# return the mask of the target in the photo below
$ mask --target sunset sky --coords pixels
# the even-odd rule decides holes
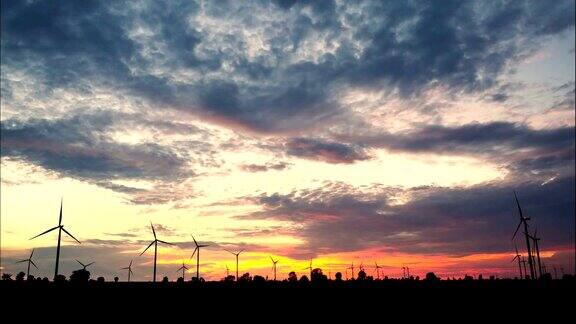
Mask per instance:
[[[134,258],[135,280],[151,280],[153,254],[138,256],[153,238],[149,224],[154,222],[159,238],[177,245],[159,249],[159,275],[176,279],[183,260],[195,275],[191,234],[200,242],[212,245],[201,251],[201,272],[207,280],[218,280],[235,268],[234,256],[223,250],[247,250],[240,257],[240,272],[272,276],[270,256],[281,259],[277,266],[281,279],[291,270],[304,275],[310,259],[327,274],[364,264],[369,275],[374,275],[374,261],[383,267],[381,274],[399,278],[405,265],[417,276],[432,270],[442,277],[469,274],[517,276],[512,235],[519,219],[512,192],[516,190],[526,216],[531,218],[531,231],[537,228],[543,260],[550,271],[574,273],[575,223],[575,1],[257,1],[1,1],[1,223],[2,271],[14,273],[26,269],[15,261],[27,258],[32,248],[36,248],[34,275],[53,277],[56,232],[30,241],[31,237],[57,225],[61,197],[65,228],[83,243],[79,245],[64,235],[60,272],[66,276],[79,267],[75,260],[94,263],[91,276],[126,277],[123,268]],[[525,253],[523,240],[517,246]]]

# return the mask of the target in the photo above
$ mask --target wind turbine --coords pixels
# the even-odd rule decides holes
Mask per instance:
[[[198,244],[193,235],[190,236],[194,239],[193,240],[195,245],[196,246],[193,253],[190,258],[192,259],[195,253],[197,257],[196,264],[197,270],[197,274],[196,277],[199,282],[200,277],[199,274],[200,257],[199,256],[200,252],[200,248],[210,246],[207,244],[202,245]]]
[[[121,268],[121,270],[128,270],[128,282],[130,282],[131,274],[133,274],[133,272],[131,268],[132,266],[133,260],[131,260],[128,267]]]
[[[406,278],[406,267],[403,266],[402,268],[403,272],[403,278]]]
[[[227,264],[226,266],[226,278],[230,277],[229,276],[229,268]]]
[[[32,264],[37,270],[38,268],[34,262],[33,262],[32,258],[34,253],[34,249],[33,249],[28,259],[21,260],[16,262],[16,263],[20,263],[27,262],[27,269],[26,278],[30,277],[29,276],[30,270],[30,265]]]
[[[525,258],[523,257],[521,257],[521,261],[520,261],[523,265],[524,273],[527,278],[528,275],[526,266],[526,262],[527,262]]]
[[[236,281],[238,281],[239,275],[239,255],[245,250],[243,249],[238,252],[234,252],[227,250],[226,251],[234,255],[235,255],[236,259]]]
[[[277,279],[277,275],[276,277],[277,271],[277,263],[279,262],[279,258],[278,260],[274,260],[271,255],[270,258],[273,264],[274,280],[275,282]]]
[[[528,237],[533,241],[534,247],[536,251],[537,260],[539,275],[540,278],[542,275],[542,268],[539,250],[539,246],[538,241],[540,241],[542,239],[537,237],[537,229],[535,229],[533,236],[528,234]]]
[[[185,266],[184,262],[183,262],[181,267],[175,272],[177,272],[181,270],[182,270],[182,276],[184,282],[185,280],[185,271],[189,269]]]
[[[83,270],[86,270],[87,268],[88,267],[96,262],[91,262],[87,264],[85,264],[76,259],[76,260],[83,268]]]
[[[169,245],[175,245],[171,243],[170,243],[160,240],[157,239],[154,227],[153,226],[151,222],[151,226],[154,237],[154,239],[146,248],[140,255],[140,256],[144,254],[153,244],[154,246],[154,257],[153,278],[153,282],[156,282],[157,259],[157,251],[158,243],[161,243]]]
[[[516,244],[515,243],[515,247],[516,255],[514,257],[511,261],[511,262],[515,262],[513,261],[517,260],[520,274],[520,277],[522,280],[523,276],[521,265],[521,256],[518,252],[518,249]]]
[[[309,269],[310,273],[310,280],[312,280],[312,269],[313,271],[312,264],[312,259],[311,259],[308,267],[305,267],[303,270]]]
[[[512,238],[513,241],[519,229],[523,224],[524,230],[525,238],[527,249],[528,258],[528,262],[530,270],[530,278],[534,280],[535,274],[534,267],[532,257],[531,258],[532,253],[528,229],[528,225],[527,221],[531,218],[524,217],[515,190],[514,192],[515,200],[519,212],[520,220]]]
[[[351,279],[354,279],[355,278],[354,269],[354,262],[352,262],[351,265],[352,266],[347,268],[347,269],[351,269]]]
[[[377,274],[377,279],[380,279],[380,275],[379,270],[384,267],[382,267],[377,264],[377,262],[375,262],[375,267]]]
[[[63,198],[61,201],[61,206],[59,216],[59,221],[58,226],[52,228],[35,236],[30,239],[31,240],[48,233],[54,230],[58,229],[58,239],[56,255],[55,268],[55,274],[54,276],[55,280],[58,275],[59,259],[60,255],[61,243],[61,232],[63,231],[81,245],[81,242],[77,240],[74,236],[65,229],[64,230],[64,225],[62,225],[62,216]]]

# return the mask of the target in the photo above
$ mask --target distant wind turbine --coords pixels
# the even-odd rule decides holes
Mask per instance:
[[[518,249],[516,244],[515,243],[515,248],[516,254],[512,260],[510,261],[513,262],[516,260],[517,260],[518,264],[518,266],[520,274],[520,278],[523,279],[522,267],[521,266],[522,262],[521,260],[521,256],[518,252]]]
[[[36,269],[38,269],[37,265],[33,262],[32,258],[34,253],[34,249],[32,249],[31,253],[28,259],[21,260],[16,262],[17,263],[22,263],[27,262],[27,269],[26,278],[30,277],[29,276],[30,271],[30,267],[31,263]]]
[[[181,270],[182,272],[182,276],[184,282],[185,280],[185,271],[189,269],[186,267],[184,262],[183,262],[181,267],[177,270],[177,272]]]
[[[239,255],[245,250],[243,249],[238,252],[234,252],[227,250],[226,251],[234,255],[235,255],[236,259],[236,281],[238,281],[239,275]]]
[[[76,260],[83,268],[83,270],[85,270],[90,266],[96,262],[91,262],[87,264],[85,264],[76,259]]]
[[[195,247],[194,251],[190,258],[192,259],[195,253],[197,257],[196,264],[197,271],[196,276],[196,277],[199,282],[200,277],[199,275],[200,255],[199,257],[200,252],[200,248],[210,246],[207,244],[203,244],[205,245],[198,244],[193,235],[190,236],[194,239],[193,240],[195,245]]]
[[[146,248],[140,255],[140,256],[144,254],[153,244],[154,246],[154,257],[153,278],[153,282],[156,282],[157,259],[157,251],[158,243],[161,243],[169,245],[174,245],[174,244],[160,240],[158,240],[153,226],[151,222],[151,226],[154,237],[154,239]]]
[[[121,268],[121,270],[128,270],[128,274],[127,281],[130,282],[131,274],[133,274],[133,272],[131,268],[132,266],[133,260],[131,260],[128,267]]]
[[[375,269],[377,273],[377,279],[380,279],[380,272],[379,272],[382,267],[377,264],[377,262],[375,262]]]
[[[539,244],[538,242],[542,239],[537,237],[537,230],[536,228],[533,235],[529,235],[528,233],[528,237],[533,241],[534,247],[536,251],[537,260],[539,276],[540,278],[542,275],[542,267],[539,250]]]
[[[355,278],[354,267],[354,262],[352,262],[351,265],[352,266],[347,268],[347,269],[351,269],[351,279],[354,279]]]
[[[308,267],[305,267],[303,270],[309,269],[310,273],[310,281],[312,278],[312,274],[313,266],[312,268],[313,259],[311,259]]]
[[[278,260],[274,260],[271,255],[270,258],[273,264],[273,269],[272,267],[274,274],[274,281],[278,280],[277,279],[277,263],[279,262],[279,258]]]
[[[61,245],[61,232],[63,231],[77,242],[80,244],[81,242],[77,240],[74,236],[65,229],[64,230],[64,225],[62,225],[62,216],[63,202],[63,198],[61,201],[61,206],[59,216],[59,221],[58,226],[52,228],[35,236],[30,239],[31,240],[48,233],[54,230],[58,229],[58,238],[56,255],[55,268],[55,273],[54,277],[55,279],[58,275],[59,261]]]
[[[523,216],[522,210],[520,206],[518,198],[514,190],[514,195],[516,204],[519,212],[520,220],[518,225],[513,235],[512,239],[514,239],[519,229],[523,224],[527,251],[528,257],[528,261],[530,272],[530,278],[534,280],[535,272],[532,257],[532,252],[531,248],[527,221],[531,219]]]

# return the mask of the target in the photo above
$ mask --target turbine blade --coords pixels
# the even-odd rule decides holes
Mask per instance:
[[[30,260],[31,264],[37,269],[39,269],[36,264],[35,264],[33,260]]]
[[[176,245],[174,243],[170,243],[165,241],[160,240],[156,240],[159,242],[165,244],[172,245]]]
[[[510,261],[513,262],[520,257],[517,255]]]
[[[513,235],[512,240],[514,239],[518,231],[519,230],[522,223],[522,221],[520,221]]]
[[[196,247],[193,252],[193,253],[190,258],[191,260],[193,258],[196,253],[198,249],[198,247]]]
[[[96,262],[92,262],[90,263],[89,263],[85,266],[87,267],[95,263]]]
[[[198,248],[198,244],[193,235],[191,234],[192,239],[193,238],[194,243]]]
[[[62,216],[63,212],[62,214],[63,206],[63,198],[61,198],[61,206],[59,216],[59,225],[63,224],[62,223]]]
[[[120,270],[126,270],[130,268],[128,267],[123,267],[125,268],[120,268]]]
[[[77,239],[70,233],[62,227],[62,230],[77,242],[80,244],[82,243]]]
[[[34,248],[31,252],[29,259],[32,259],[35,249]]]
[[[59,226],[55,226],[57,227],[54,227],[50,229],[35,236],[29,239],[31,240],[38,237],[48,233],[54,230],[59,228]]]
[[[132,259],[129,264],[129,267],[131,267],[133,260],[134,259]]]
[[[156,239],[156,235],[155,230],[151,221],[151,226],[153,233],[155,239]]]
[[[152,241],[140,255],[140,256],[144,254],[156,241]]]
[[[523,219],[523,216],[521,208],[519,202],[517,195],[515,190],[514,189],[515,202],[516,200],[517,208],[518,208],[521,220]]]
[[[76,261],[84,267],[86,266],[81,262],[79,260],[75,259]]]
[[[28,259],[24,259],[26,260],[21,260],[14,263],[19,263],[28,262]]]

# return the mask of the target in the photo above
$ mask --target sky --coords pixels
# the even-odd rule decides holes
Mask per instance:
[[[236,269],[234,256],[224,250],[246,250],[240,256],[240,272],[272,277],[270,256],[280,259],[277,274],[283,279],[290,270],[304,275],[310,259],[328,275],[362,264],[369,275],[375,275],[374,264],[379,262],[382,276],[400,277],[404,266],[420,277],[433,270],[439,277],[473,275],[517,277],[514,243],[525,256],[524,243],[510,239],[520,218],[513,199],[515,190],[532,230],[538,230],[542,260],[550,271],[574,273],[575,225],[575,1],[169,1],[28,1],[1,1],[1,192],[0,196],[2,271],[14,273],[25,269],[15,261],[26,259],[34,247],[35,275],[53,277],[56,233],[29,240],[35,235],[57,225],[61,198],[63,202],[63,224],[82,244],[64,235],[60,271],[67,276],[79,266],[75,260],[94,263],[91,276],[127,277],[122,269],[133,259],[134,280],[151,280],[153,254],[139,255],[153,238],[149,223],[154,223],[159,238],[176,245],[159,247],[158,274],[175,279],[183,261],[195,275],[195,260],[190,259],[194,246],[191,236],[211,246],[201,249],[201,275],[208,280],[218,280]]]

